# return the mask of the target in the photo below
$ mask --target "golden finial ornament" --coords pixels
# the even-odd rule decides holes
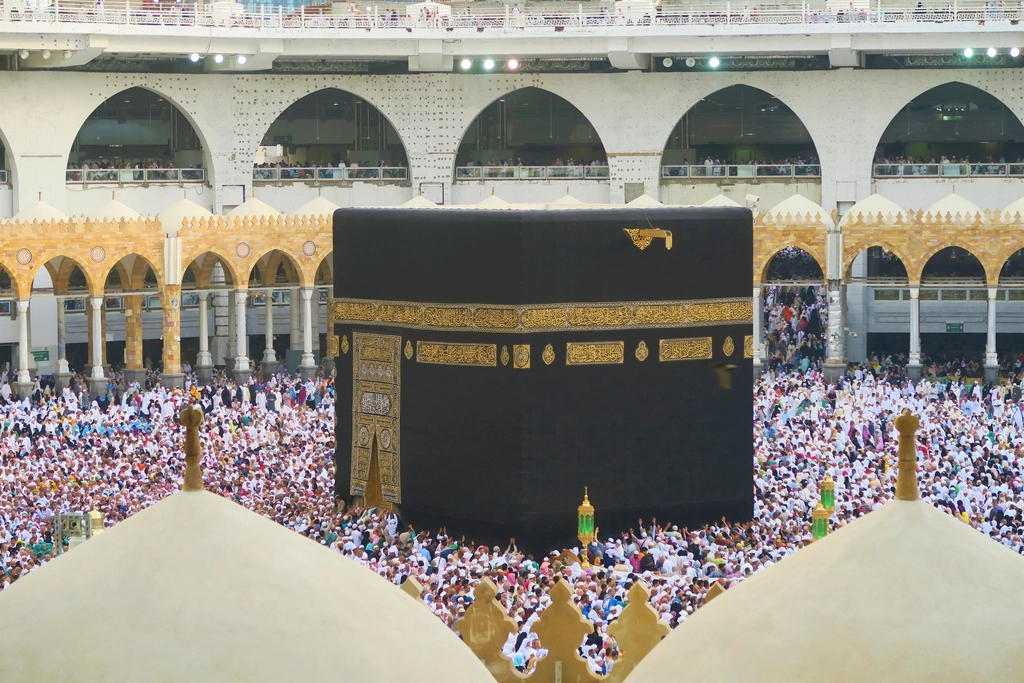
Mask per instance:
[[[917,459],[916,432],[920,425],[919,418],[905,408],[901,415],[895,419],[894,424],[899,433],[898,448],[898,462],[899,466],[896,485],[896,499],[910,501],[917,500],[919,496],[916,469]]]
[[[825,537],[829,532],[829,525],[830,511],[825,508],[820,501],[812,513],[812,542]]]
[[[831,478],[830,474],[826,474],[825,478],[819,486],[819,492],[821,503],[825,509],[831,512],[835,510],[835,483]]]
[[[199,406],[193,405],[182,410],[179,416],[180,423],[186,428],[185,443],[184,449],[186,466],[183,487],[183,491],[198,491],[205,490],[200,465],[201,452],[199,434],[199,426],[204,422],[204,412]]]

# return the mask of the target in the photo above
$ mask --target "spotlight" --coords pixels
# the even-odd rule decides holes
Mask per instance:
[[[1019,48],[1015,47],[1014,47],[1010,49],[1009,53],[1011,57],[1015,58],[1019,57],[1020,53],[1020,52]]]
[[[688,57],[685,62],[685,63],[687,67],[692,68],[696,65],[696,60],[692,57]]]
[[[51,52],[48,50],[44,50],[41,54],[42,58],[45,60],[49,60],[51,56]]]
[[[224,63],[223,62],[225,57],[221,54],[216,54],[214,57],[214,62],[218,64]]]
[[[472,64],[471,60],[467,59],[463,59],[460,63],[460,67],[464,70],[468,70],[471,68]]]
[[[26,50],[21,50],[19,53],[19,57],[23,60],[27,60],[29,57],[29,52]]]
[[[67,50],[63,52],[63,59],[68,60],[72,58],[74,54],[73,51]]]
[[[708,61],[708,65],[712,68],[717,68],[720,66],[720,62],[719,58],[715,57],[711,57]]]
[[[997,52],[996,48],[992,47],[991,47],[989,48],[988,48],[986,53],[989,58],[993,58],[997,56]]]
[[[495,65],[495,63],[493,59],[486,59],[483,64],[485,70],[489,70],[488,71],[493,69]]]
[[[969,48],[965,48],[963,51],[963,56],[968,59],[972,58],[974,54],[973,49]]]
[[[673,60],[669,57],[665,57],[662,62],[663,66],[666,68],[670,68],[673,64]]]
[[[520,65],[518,60],[514,58],[507,60],[507,68],[510,70],[517,70]]]
[[[245,65],[247,61],[247,57],[244,55],[239,55],[236,57],[236,61],[238,65]]]
[[[189,58],[191,62],[196,63],[200,61],[201,57],[199,53],[191,53],[190,57]]]

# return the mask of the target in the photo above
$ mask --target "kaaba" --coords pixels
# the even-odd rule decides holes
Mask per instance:
[[[336,349],[337,442],[336,494],[348,502],[393,506],[415,529],[447,528],[449,535],[490,544],[507,543],[510,537],[533,554],[576,544],[576,510],[587,486],[602,538],[636,527],[638,518],[685,526],[725,518],[749,520],[753,506],[750,378],[752,374],[752,214],[744,208],[554,209],[340,209],[334,215],[335,285],[329,353]]]

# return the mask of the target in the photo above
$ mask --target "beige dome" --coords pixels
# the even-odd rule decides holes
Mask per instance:
[[[844,215],[840,222],[841,226],[850,222],[856,217],[862,217],[872,220],[876,220],[880,213],[884,223],[890,225],[895,223],[897,216],[905,218],[907,214],[898,204],[874,192],[868,197],[854,204]]]
[[[115,199],[86,214],[87,218],[95,220],[131,220],[141,218],[141,214]]]
[[[1004,220],[1008,221],[1012,221],[1018,213],[1024,218],[1024,198],[1021,198],[1012,203],[1005,208],[1003,212],[1004,214]]]
[[[276,216],[280,215],[279,211],[253,196],[242,204],[237,206],[226,213],[225,216],[239,218],[244,217],[255,218],[253,217]]]
[[[819,205],[803,195],[794,194],[780,202],[767,211],[765,215],[775,220],[784,219],[787,215],[794,216],[813,217],[830,228],[834,227],[834,222],[827,212]]]
[[[642,194],[626,204],[627,207],[636,208],[655,208],[664,206],[661,202],[646,194]]]
[[[298,216],[332,216],[335,211],[340,208],[339,206],[321,196],[319,196],[299,206],[293,213]]]
[[[494,681],[469,649],[421,604],[366,568],[224,498],[205,491],[180,492],[114,526],[16,582],[0,595],[0,680],[93,683],[112,681],[181,681],[266,683],[288,681]],[[60,634],[78,634],[80,642],[72,647]]]
[[[976,214],[981,213],[981,209],[976,205],[958,194],[954,191],[928,208],[926,213],[944,217],[948,214],[955,218],[959,214],[961,221],[970,220],[972,222]]]
[[[407,201],[400,205],[400,208],[437,208],[437,204],[426,198],[421,195],[417,195],[417,196]]]
[[[175,234],[180,230],[183,220],[187,219],[191,220],[199,218],[212,218],[213,214],[208,210],[186,198],[171,205],[158,214],[163,230],[168,233]]]
[[[68,216],[50,205],[40,200],[34,205],[28,209],[24,209],[15,214],[14,219],[27,223],[34,221],[44,222],[45,221],[65,221],[70,220]]]
[[[878,510],[838,530],[725,592],[693,614],[639,663],[625,683],[661,683],[678,679],[678,672],[686,671],[686,680],[773,683],[826,680],[841,683],[905,681],[940,682],[1019,680],[1024,664],[1024,590],[1024,558],[948,514],[922,501],[893,500]]]
[[[719,193],[710,199],[702,203],[701,206],[706,207],[741,207],[742,205],[721,193]]]
[[[474,205],[477,208],[504,209],[512,207],[509,203],[493,194]]]
[[[567,194],[548,204],[548,208],[577,208],[585,206],[587,205],[585,203],[567,193]]]

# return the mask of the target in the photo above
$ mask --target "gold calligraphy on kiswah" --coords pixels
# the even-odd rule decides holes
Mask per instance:
[[[418,363],[490,367],[497,367],[497,344],[479,344],[432,342],[418,341],[416,347],[416,359]]]
[[[462,331],[471,330],[510,333],[527,333],[551,331],[608,330],[678,327],[700,327],[753,324],[753,303],[751,298],[714,299],[679,301],[515,305],[435,304],[426,303],[335,299],[332,311],[333,322],[355,324],[366,323],[420,329]]]
[[[566,365],[617,364],[622,364],[624,360],[624,341],[605,341],[603,342],[568,342],[566,352]]]
[[[665,339],[659,340],[659,361],[693,360],[706,359],[711,359],[713,354],[712,337],[697,337],[695,338]]]

